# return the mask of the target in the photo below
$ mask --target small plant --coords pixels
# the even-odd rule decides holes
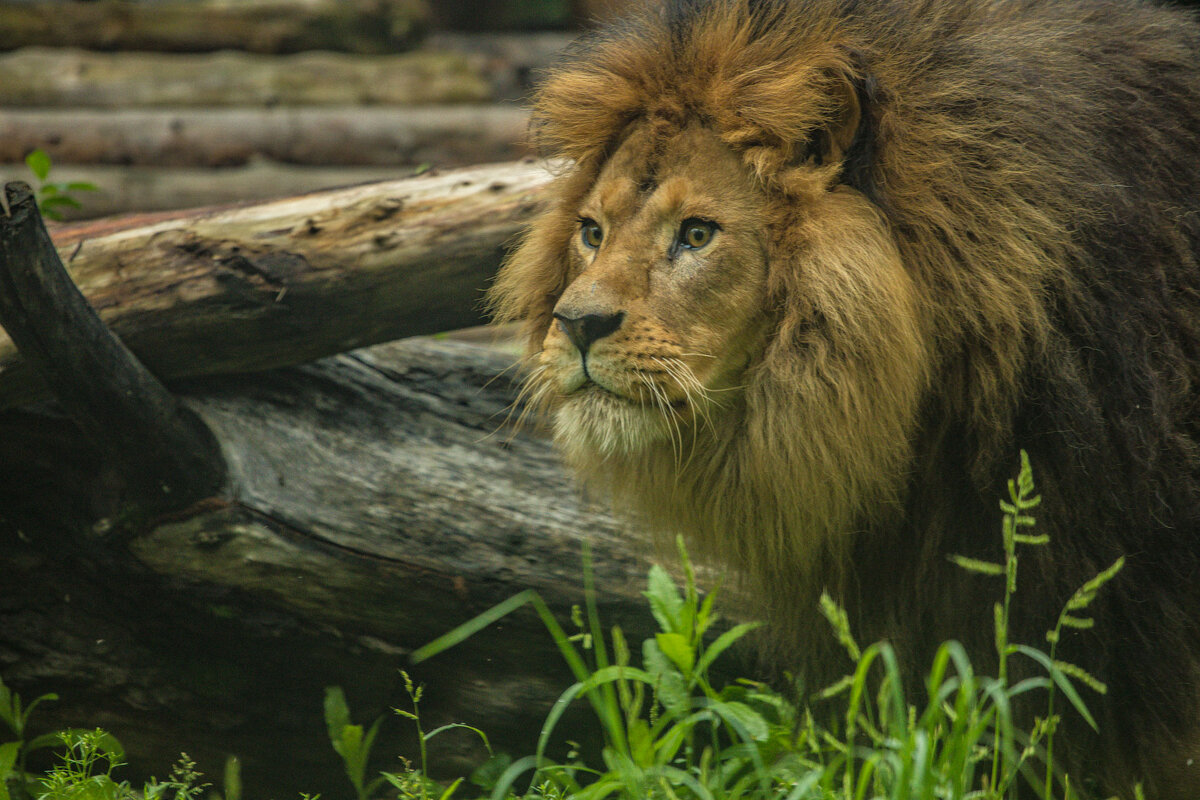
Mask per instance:
[[[60,732],[59,739],[66,748],[59,761],[41,780],[37,800],[197,800],[211,784],[200,782],[201,774],[196,769],[195,763],[184,752],[173,768],[171,776],[166,782],[152,779],[137,791],[128,781],[115,779],[115,771],[123,765],[124,752],[114,737],[102,730]]]
[[[37,179],[38,183],[35,196],[42,215],[49,219],[56,220],[63,220],[62,208],[80,208],[81,204],[72,193],[99,191],[94,184],[87,182],[49,182],[52,165],[51,157],[43,149],[36,149],[26,156],[25,163]]]
[[[366,772],[369,758],[383,718],[378,717],[366,731],[362,725],[351,724],[349,711],[343,690],[338,686],[325,688],[324,715],[331,744],[343,761],[347,775],[356,792],[357,800],[368,800],[374,791],[384,783],[382,776],[367,782]]]
[[[59,734],[47,734],[28,739],[28,722],[33,711],[40,703],[59,699],[56,694],[45,694],[35,699],[27,706],[23,706],[20,695],[11,691],[0,679],[0,718],[16,738],[0,744],[0,800],[25,800],[36,791],[37,778],[26,773],[28,754],[38,750],[57,746],[60,742]]]
[[[422,729],[419,706],[423,693],[423,686],[415,685],[408,673],[400,670],[412,705],[412,711],[397,708],[393,709],[396,714],[412,721],[417,729],[420,754],[420,766],[418,770],[412,769],[411,764],[406,764],[406,769],[400,774],[383,772],[383,776],[392,786],[400,791],[399,800],[405,800],[410,797],[420,800],[431,800],[436,797],[440,800],[449,800],[462,783],[462,777],[456,780],[443,790],[429,777],[427,745],[434,737],[449,730],[462,729],[470,731],[480,738],[489,755],[489,760],[472,777],[472,783],[485,784],[501,765],[506,767],[509,761],[507,757],[497,758],[485,733],[474,727],[460,723],[451,723],[427,732]]]
[[[399,708],[392,709],[397,715],[413,722],[416,726],[420,756],[419,766],[415,767],[408,759],[401,758],[402,769],[398,772],[383,772],[371,783],[365,783],[367,763],[383,717],[378,718],[364,734],[363,727],[350,724],[348,707],[341,687],[326,688],[325,716],[334,748],[342,758],[348,775],[360,800],[371,798],[386,781],[398,792],[397,800],[449,800],[464,781],[460,778],[443,788],[428,776],[427,744],[434,737],[449,730],[465,729],[479,736],[491,758],[473,777],[475,784],[487,783],[491,775],[509,764],[507,757],[496,758],[486,735],[479,729],[460,723],[447,724],[427,732],[423,728],[419,710],[424,687],[415,684],[407,672],[400,670],[412,707],[411,711]]]

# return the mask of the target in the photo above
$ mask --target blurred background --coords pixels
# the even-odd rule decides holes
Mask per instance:
[[[248,201],[413,174],[430,168],[515,159],[529,153],[525,144],[526,113],[522,103],[539,68],[584,28],[619,12],[628,0],[79,0],[0,0],[0,179],[55,183],[79,205],[66,201],[54,207],[66,220]],[[49,155],[32,170],[24,160],[37,149]]]

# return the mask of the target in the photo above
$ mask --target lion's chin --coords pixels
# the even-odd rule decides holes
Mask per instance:
[[[555,414],[554,439],[567,457],[573,460],[636,454],[670,439],[670,422],[659,409],[645,406],[596,387],[571,394],[563,399]]]

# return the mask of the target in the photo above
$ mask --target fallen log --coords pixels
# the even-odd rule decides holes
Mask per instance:
[[[210,54],[99,53],[66,48],[31,47],[0,55],[0,106],[34,108],[244,107],[287,106],[407,105],[484,102],[491,99],[489,82],[459,53],[422,50],[395,55],[367,56],[316,51],[284,56],[263,56],[228,50]]]
[[[551,175],[537,163],[520,163],[478,167],[319,193],[255,205],[185,213],[141,225],[135,220],[61,227],[54,238],[74,280],[111,329],[155,375],[166,380],[206,374],[244,372],[300,363],[373,343],[481,324],[481,290],[499,265],[505,246],[539,207]],[[44,386],[7,337],[0,337],[0,409],[46,396]]]
[[[246,166],[214,169],[195,167],[96,166],[54,165],[52,180],[64,183],[74,182],[92,184],[96,190],[73,193],[80,206],[56,208],[63,220],[76,222],[120,215],[186,211],[206,207],[263,202],[284,197],[323,191],[333,188],[395,180],[415,174],[418,165],[395,167],[332,166],[328,167],[282,165],[276,162],[256,159]],[[0,167],[0,180],[25,180],[31,176],[24,164]]]
[[[572,681],[539,619],[521,612],[416,669],[407,663],[410,651],[527,587],[539,591],[567,627],[571,605],[582,603],[581,542],[590,541],[604,620],[622,626],[634,643],[649,634],[652,621],[641,597],[648,561],[636,541],[604,513],[581,503],[546,440],[530,429],[517,434],[501,428],[514,397],[510,357],[478,345],[410,339],[279,371],[195,383],[179,395],[217,437],[230,472],[222,494],[117,538],[123,518],[94,502],[104,457],[51,408],[0,411],[0,569],[0,678],[28,698],[53,690],[62,699],[38,709],[36,734],[58,727],[105,727],[126,745],[133,776],[164,775],[183,749],[211,776],[234,754],[242,760],[248,796],[293,797],[302,791],[342,797],[349,787],[324,734],[320,704],[325,685],[345,686],[357,722],[388,715],[373,767],[396,771],[396,755],[417,757],[414,730],[389,709],[408,706],[399,668],[427,686],[421,714],[427,730],[455,721],[484,729],[497,750],[530,755],[551,703]],[[464,774],[487,758],[477,737],[465,732],[435,739],[430,755],[439,775]],[[590,731],[576,717],[563,731],[578,742]]]
[[[429,10],[423,0],[255,0],[232,3],[196,2],[192,0],[158,0],[153,3],[123,2],[59,2],[38,4],[12,1],[0,2],[0,51],[29,46],[77,47],[94,50],[201,52],[232,49],[271,54],[290,53],[316,49],[376,54],[391,53],[412,47],[421,38],[429,22]]]
[[[10,217],[0,214],[0,320],[56,393],[57,402],[0,411],[0,605],[0,677],[27,697],[53,690],[64,699],[38,708],[40,726],[104,726],[124,741],[135,775],[164,774],[183,748],[212,774],[230,753],[242,758],[248,796],[341,791],[341,767],[325,739],[320,707],[323,686],[345,685],[357,718],[367,721],[407,702],[399,670],[414,648],[521,589],[536,588],[562,618],[579,601],[581,542],[591,540],[601,613],[636,641],[651,630],[640,596],[646,555],[608,516],[580,502],[536,425],[517,432],[498,429],[515,402],[514,356],[464,343],[410,339],[301,366],[237,377],[212,377],[180,387],[178,414],[144,414],[165,392],[133,359],[64,358],[63,353],[112,335],[85,322],[89,310],[54,293],[37,313],[21,312],[32,294],[18,274],[31,269],[21,254],[54,252],[28,233],[32,203],[27,189],[9,184]],[[426,728],[461,721],[486,730],[496,749],[530,753],[542,718],[569,680],[554,646],[534,614],[517,614],[411,673],[427,686],[421,714]],[[217,486],[176,482],[193,465],[157,463],[156,479],[179,489],[168,496],[126,479],[139,440],[151,454],[179,419],[199,419],[218,446],[200,458],[222,478]],[[467,769],[485,755],[476,736],[439,736],[433,757],[444,771]],[[415,730],[394,719],[379,745],[377,766],[396,770],[395,753],[416,754]],[[105,416],[111,395],[79,387],[120,385],[132,375],[147,388],[119,400],[125,410],[116,424]],[[65,271],[51,255],[32,270],[44,281],[65,280]]]
[[[389,107],[186,109],[120,109],[104,111],[81,109],[6,109],[0,120],[0,162],[20,163],[32,149],[44,149],[54,160],[56,180],[73,180],[64,167],[69,164],[176,167],[240,167],[260,158],[295,165],[415,166],[422,164],[449,166],[515,160],[530,153],[524,144],[528,113],[516,105],[458,105],[446,106]],[[91,177],[110,194],[114,193],[114,173]],[[213,182],[221,181],[227,173],[213,173]],[[262,176],[269,187],[274,185],[274,176]],[[274,197],[291,193],[277,187]],[[138,206],[148,211],[158,206]]]

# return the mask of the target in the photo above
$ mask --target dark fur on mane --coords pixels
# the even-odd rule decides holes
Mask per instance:
[[[1086,666],[1110,686],[1107,699],[1091,698],[1102,733],[1072,726],[1070,763],[1096,773],[1111,791],[1128,791],[1127,780],[1146,779],[1153,797],[1189,796],[1170,758],[1200,750],[1200,31],[1192,14],[1132,0],[672,0],[616,25],[571,49],[535,100],[534,131],[547,155],[571,158],[579,176],[595,175],[631,121],[696,118],[720,132],[782,204],[805,191],[796,167],[832,110],[806,88],[841,74],[851,85],[863,112],[837,180],[863,193],[881,213],[905,265],[925,294],[922,312],[938,342],[931,380],[895,506],[832,534],[839,545],[813,549],[809,574],[830,576],[861,640],[889,636],[918,672],[942,639],[961,638],[980,660],[990,657],[995,581],[964,573],[946,559],[950,553],[999,560],[998,506],[1022,448],[1029,453],[1043,499],[1037,527],[1051,536],[1050,546],[1024,551],[1016,605],[1016,640],[1038,645],[1071,592],[1122,555],[1127,567],[1099,596],[1095,630],[1070,632],[1061,655]],[[510,271],[492,295],[502,317],[526,318],[535,350],[563,278],[544,265],[542,284]],[[735,17],[771,64],[735,93],[718,94],[712,85],[740,80],[711,38],[717,22]],[[846,668],[821,624],[801,621],[800,652],[788,652],[818,683]],[[784,318],[777,338],[810,336],[819,317],[791,327]],[[765,597],[768,614],[792,613],[798,600]]]

